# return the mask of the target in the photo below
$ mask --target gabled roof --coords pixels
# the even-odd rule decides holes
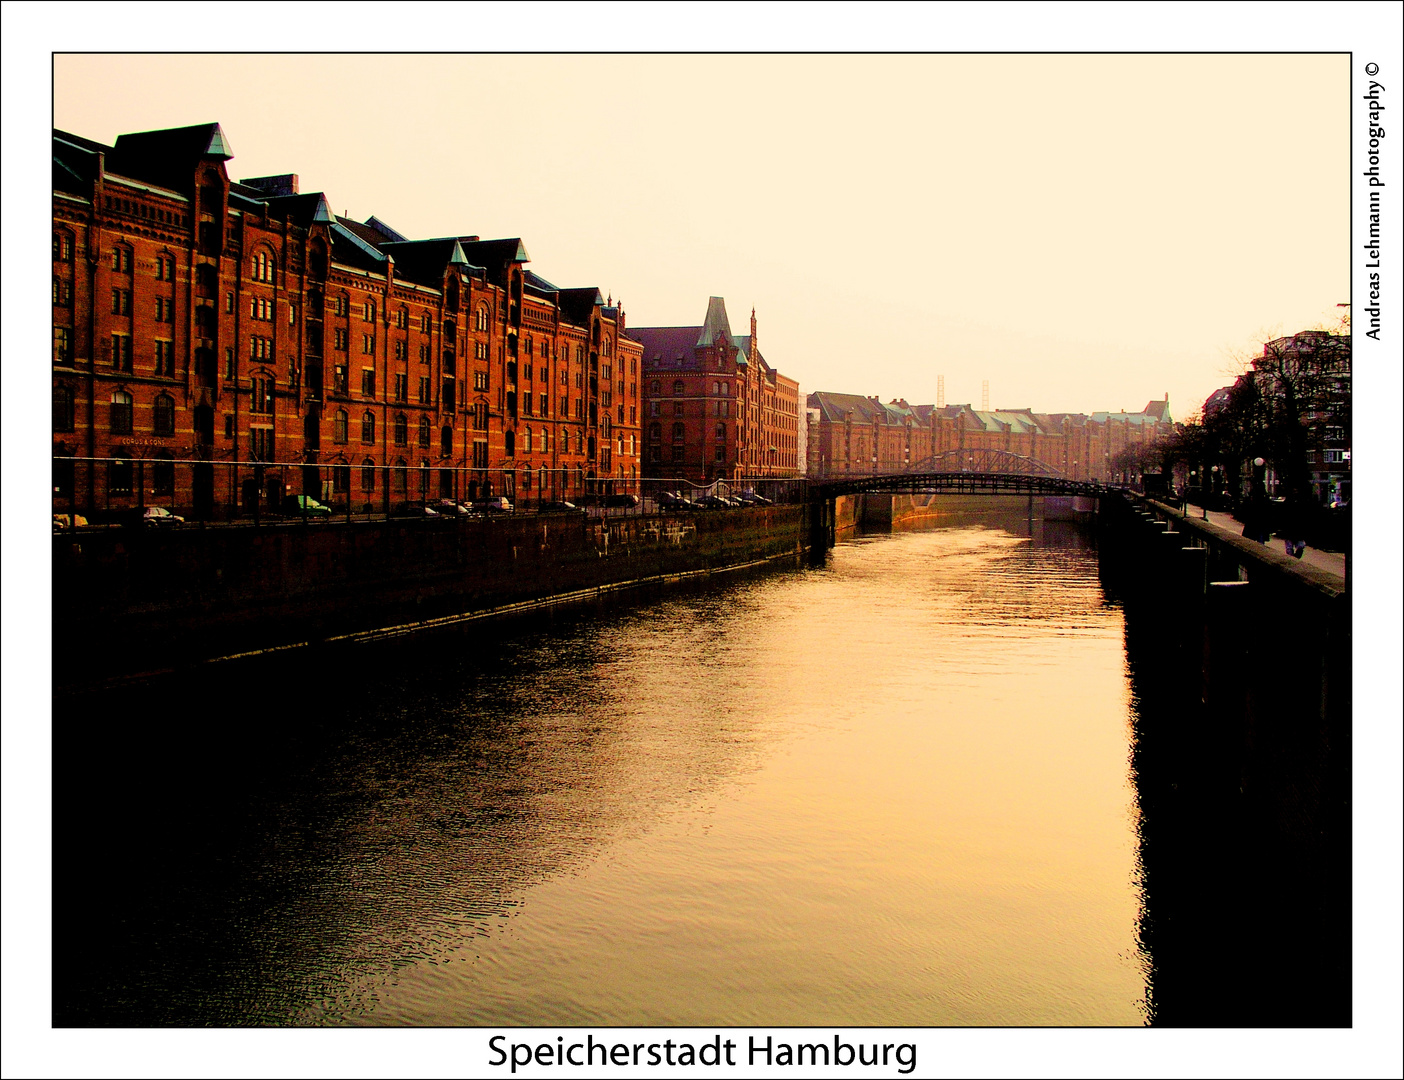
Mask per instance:
[[[1167,423],[1171,422],[1168,399],[1168,393],[1165,399],[1157,401],[1154,400],[1148,403],[1143,412],[1157,421]]]
[[[268,205],[270,214],[305,229],[315,222],[331,223],[337,220],[323,192],[267,197],[263,201]]]
[[[195,166],[202,160],[208,158],[223,162],[233,157],[229,143],[217,122],[185,127],[119,135],[106,167],[119,175],[150,181],[180,191],[188,190]]]
[[[364,223],[366,227],[376,232],[384,241],[393,242],[405,242],[409,239],[373,215]]]
[[[332,255],[333,260],[344,265],[370,270],[379,273],[384,273],[387,267],[387,257],[379,250],[342,224],[342,218],[331,223]]]
[[[416,283],[436,288],[442,287],[447,266],[455,265],[465,272],[482,272],[483,268],[472,266],[464,254],[462,245],[454,237],[421,241],[381,242],[379,250],[394,259],[396,275]]]
[[[513,264],[529,262],[530,258],[520,238],[512,238],[483,241],[473,236],[460,236],[453,238],[458,240],[469,264],[486,269],[488,280],[500,287],[506,288],[508,284],[508,270]]]
[[[605,300],[598,287],[587,287],[559,290],[557,303],[562,316],[566,321],[579,326],[588,325],[594,306],[604,307]]]
[[[531,270],[523,270],[523,280],[525,285],[541,292],[553,294],[560,291],[559,288]]]
[[[807,407],[818,409],[822,418],[835,422],[844,422],[851,415],[854,422],[871,423],[887,419],[887,410],[879,403],[865,396],[821,391],[817,391],[810,394],[807,399]]]
[[[659,359],[668,363],[681,358],[685,367],[695,363],[695,346],[702,329],[699,325],[682,327],[629,327],[628,334],[643,346],[645,360]]]
[[[53,136],[53,189],[85,197],[91,197],[91,185],[96,176],[98,153],[110,153],[112,148],[54,129]]]

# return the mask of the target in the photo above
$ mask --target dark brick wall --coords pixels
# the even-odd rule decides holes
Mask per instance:
[[[636,579],[720,567],[802,550],[806,534],[804,508],[783,506],[679,517],[628,517],[604,521],[571,515],[475,520],[293,524],[272,527],[157,530],[115,529],[53,539],[55,682],[61,685],[167,668],[242,651],[305,642]]]

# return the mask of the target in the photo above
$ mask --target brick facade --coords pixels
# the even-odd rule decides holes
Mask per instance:
[[[111,147],[62,132],[54,132],[54,435],[56,507],[89,508],[159,503],[206,512],[257,502],[272,507],[293,491],[360,508],[431,496],[563,497],[640,476],[640,347],[626,336],[624,312],[593,288],[562,289],[529,271],[523,242],[459,236],[411,242],[374,217],[362,224],[335,216],[324,194],[301,194],[294,174],[232,182],[225,166],[233,155],[218,124],[121,136]]]
[[[683,479],[697,485],[718,481],[800,476],[798,383],[769,366],[758,348],[756,315],[752,311],[750,336],[732,335],[723,298],[712,297],[702,326],[633,328],[628,333],[640,343],[645,373],[644,470],[646,476]]]
[[[1038,414],[1029,409],[985,411],[967,405],[913,406],[901,399],[885,404],[875,397],[816,391],[807,398],[807,474],[812,480],[837,476],[979,468],[982,452],[998,451],[1030,458],[1070,479],[1105,481],[1114,478],[1113,459],[1125,448],[1152,443],[1173,433],[1167,400],[1150,402],[1140,413]]]

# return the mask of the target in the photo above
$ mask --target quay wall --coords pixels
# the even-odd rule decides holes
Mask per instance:
[[[1351,767],[1352,739],[1351,600],[1346,580],[1150,499],[1105,498],[1098,516],[1098,542],[1105,588],[1126,613],[1126,643],[1133,694],[1134,752],[1142,850],[1150,906],[1143,915],[1142,940],[1157,963],[1147,999],[1154,1024],[1344,1026],[1351,1022]],[[1245,936],[1237,913],[1255,911],[1255,933]],[[1251,992],[1240,980],[1243,971],[1259,972]]]
[[[288,524],[257,528],[109,529],[53,537],[54,669],[56,684],[159,670],[241,652],[318,642],[342,635],[663,576],[720,570],[770,558],[802,554],[808,542],[805,506],[779,506],[703,514],[589,518],[576,514],[493,518]],[[84,642],[81,659],[68,650]]]

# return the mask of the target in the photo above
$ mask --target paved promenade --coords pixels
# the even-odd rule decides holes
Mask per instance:
[[[1344,580],[1346,576],[1346,559],[1343,553],[1325,551],[1308,546],[1305,550],[1301,561],[1339,577]],[[1243,535],[1243,525],[1229,514],[1210,510],[1207,517],[1211,523],[1237,535]],[[1203,509],[1190,502],[1186,509],[1187,516],[1202,519],[1204,515]],[[1275,537],[1265,545],[1280,553],[1285,549],[1281,539]]]

